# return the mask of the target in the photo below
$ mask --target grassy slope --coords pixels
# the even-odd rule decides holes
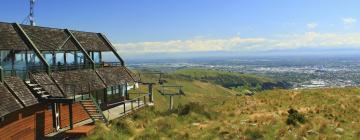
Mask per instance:
[[[304,137],[308,139],[330,138],[337,139],[360,139],[360,97],[358,88],[330,89],[302,90],[295,91],[291,90],[274,90],[264,91],[251,97],[247,96],[234,96],[236,92],[222,87],[216,84],[194,80],[187,80],[183,78],[174,79],[169,76],[168,84],[175,84],[184,85],[186,96],[175,98],[175,105],[181,104],[181,108],[179,112],[175,111],[171,112],[167,111],[168,103],[168,99],[155,92],[155,107],[143,110],[127,119],[114,121],[109,128],[105,127],[100,124],[98,129],[95,134],[87,139],[196,139],[253,139],[257,138],[276,139],[298,139]],[[306,122],[297,126],[290,126],[286,125],[287,111],[290,107],[295,108],[305,115]],[[186,108],[182,105],[187,105],[191,102],[197,102],[197,104],[190,104],[190,113],[183,113]],[[345,131],[336,133],[336,128],[341,128]]]
[[[169,77],[173,78],[188,79],[194,80],[207,81],[220,85],[229,86],[227,85],[240,84],[252,84],[256,85],[257,83],[261,84],[267,82],[275,82],[274,80],[269,78],[256,76],[255,75],[245,74],[238,73],[234,72],[218,71],[214,70],[196,69],[184,69],[173,72]]]

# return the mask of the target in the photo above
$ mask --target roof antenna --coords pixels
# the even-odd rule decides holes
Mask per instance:
[[[35,0],[30,0],[30,11],[29,18],[30,24],[31,26],[35,26],[34,12]]]

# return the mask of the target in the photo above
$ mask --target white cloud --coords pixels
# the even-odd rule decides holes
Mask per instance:
[[[319,25],[317,23],[313,22],[312,23],[308,23],[307,26],[309,29],[313,29],[317,27]]]
[[[281,50],[301,48],[317,48],[321,47],[323,48],[346,47],[360,47],[360,33],[350,33],[344,34],[311,32],[307,32],[303,34],[284,35],[280,37],[276,38],[246,38],[238,36],[231,37],[227,38],[196,38],[185,40],[178,40],[160,41],[146,42],[120,43],[114,44],[120,53],[126,53],[131,54],[142,53],[159,53],[182,52],[200,52],[217,51],[240,52],[252,52],[272,50]]]
[[[346,26],[350,26],[357,22],[357,19],[350,17],[346,18],[343,18],[342,20],[344,25]]]
[[[249,46],[263,42],[267,41],[266,40],[262,38],[242,38],[238,36],[233,36],[235,37],[227,38],[214,39],[204,38],[195,38],[187,40],[173,40],[157,42],[147,42],[125,43],[119,43],[114,45],[121,51],[146,52],[190,52],[213,51],[222,51],[231,50],[235,48],[233,47],[244,47]]]

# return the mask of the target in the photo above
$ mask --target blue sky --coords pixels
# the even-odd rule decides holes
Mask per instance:
[[[105,33],[116,46],[121,53],[129,55],[136,55],[144,53],[176,53],[199,52],[247,52],[270,51],[309,48],[352,48],[360,46],[360,26],[357,21],[360,17],[359,0],[100,0],[36,0],[35,17],[38,26],[47,26]],[[2,0],[0,6],[0,21],[9,22],[22,22],[28,13],[29,2],[25,0]]]

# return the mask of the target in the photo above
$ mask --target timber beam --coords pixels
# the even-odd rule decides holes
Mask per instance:
[[[92,59],[88,53],[80,43],[70,30],[66,29],[64,29],[66,33],[70,36],[75,43],[76,47],[84,54],[88,61],[89,60],[90,62],[93,70],[94,68],[95,70],[95,63]]]
[[[101,33],[98,33],[99,38],[100,37],[106,42],[107,46],[109,46],[110,49],[118,59],[123,67],[125,65],[124,61],[121,57],[117,52],[115,48],[106,37],[106,36]]]
[[[41,53],[34,43],[23,29],[20,25],[21,24],[15,23],[12,24],[12,25],[17,31],[25,42],[30,49],[33,50],[42,63],[44,64],[46,68],[46,71],[49,75],[51,71],[50,65],[47,62],[46,60]]]

